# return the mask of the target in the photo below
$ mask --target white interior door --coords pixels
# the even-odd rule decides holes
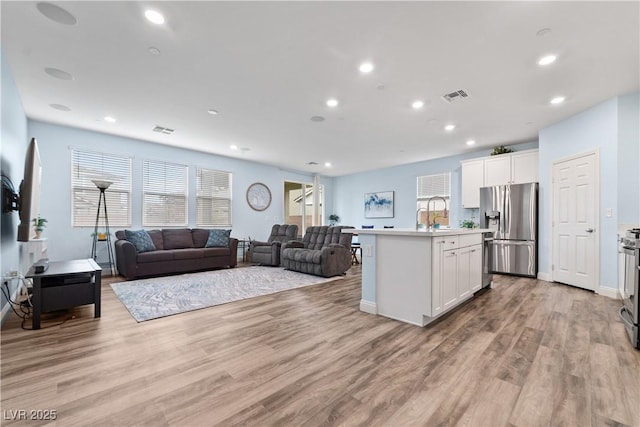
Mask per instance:
[[[553,220],[552,224],[553,242],[553,256],[552,275],[553,281],[560,282],[595,291],[598,281],[596,276],[598,269],[598,231],[596,227],[598,223],[598,171],[596,165],[597,156],[595,152],[585,155],[554,163],[553,168]]]

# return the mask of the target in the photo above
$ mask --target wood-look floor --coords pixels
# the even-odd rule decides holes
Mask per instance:
[[[293,290],[137,324],[107,285],[103,284],[102,318],[94,320],[92,306],[80,307],[44,322],[40,331],[24,331],[14,314],[3,324],[1,358],[2,425],[48,425],[44,422],[13,422],[10,410],[57,410],[57,420],[48,424],[62,426],[190,426],[235,425],[321,426],[336,425],[435,426],[640,425],[640,352],[632,348],[616,315],[620,302],[567,286],[528,279],[496,276],[494,286],[436,323],[422,328],[359,312],[361,270],[357,265],[343,278],[330,283]],[[57,327],[56,321],[75,316]]]

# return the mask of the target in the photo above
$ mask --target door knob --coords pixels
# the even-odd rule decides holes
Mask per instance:
[[[588,228],[584,230],[587,231],[585,232],[591,233],[595,230],[592,228]]]

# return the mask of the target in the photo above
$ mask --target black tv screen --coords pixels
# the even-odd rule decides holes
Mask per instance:
[[[17,240],[23,242],[29,241],[33,228],[33,220],[39,216],[40,189],[41,183],[41,162],[37,142],[33,137],[27,150],[25,159],[24,176],[19,192],[19,211],[20,223],[18,227],[18,236]]]

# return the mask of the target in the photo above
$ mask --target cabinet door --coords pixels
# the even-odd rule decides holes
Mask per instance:
[[[482,245],[473,245],[471,249],[469,261],[469,274],[471,289],[472,292],[475,292],[481,289],[482,285],[482,273],[483,269],[482,260]]]
[[[471,253],[472,247],[466,247],[458,250],[458,297],[461,299],[468,297],[471,293],[470,269],[471,261],[470,263]]]
[[[426,314],[432,317],[434,317],[442,312],[443,308],[442,297],[443,275],[443,266],[444,246],[445,240],[441,238],[440,239],[434,238],[432,241],[432,279],[431,283],[432,299],[431,313],[427,312]]]
[[[479,191],[484,182],[484,161],[482,159],[478,160],[461,162],[461,201],[464,208],[479,208]]]
[[[511,183],[517,184],[522,183],[538,182],[538,151],[516,153],[511,155],[511,166],[512,176]]]
[[[443,252],[442,285],[442,291],[443,311],[455,305],[459,299],[458,284],[458,249],[453,250],[448,250]]]
[[[484,159],[484,187],[490,186],[505,185],[510,184],[511,178],[511,157],[508,155],[499,155],[492,158]]]

